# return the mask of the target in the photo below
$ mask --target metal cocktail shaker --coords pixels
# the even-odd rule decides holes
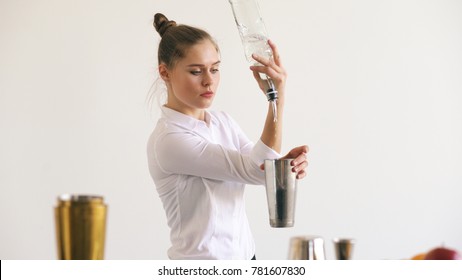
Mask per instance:
[[[290,241],[289,254],[289,260],[325,260],[325,255],[324,242],[322,238],[318,236],[298,236],[296,237],[292,237]]]
[[[337,261],[338,260],[350,260],[352,259],[353,247],[355,243],[355,240],[350,238],[335,238],[333,239],[335,251]]]
[[[62,195],[58,197],[58,204],[55,208],[55,219],[58,254],[58,259],[67,260],[100,260],[104,258],[104,250],[106,225],[107,207],[103,202],[103,197],[99,196],[79,195]]]
[[[274,160],[265,160],[264,167],[265,167],[266,187],[267,200],[269,213],[270,223],[271,227],[292,227],[294,224],[295,206],[297,186],[296,173],[292,171],[292,167],[290,163],[293,159],[278,159]]]

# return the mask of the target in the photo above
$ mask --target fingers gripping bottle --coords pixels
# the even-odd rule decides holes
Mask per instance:
[[[251,57],[253,53],[267,59],[272,59],[273,54],[268,42],[268,38],[265,25],[259,11],[257,0],[229,0],[231,5],[234,17],[242,42],[247,61],[252,65],[261,65]],[[278,94],[273,82],[267,75],[265,78],[268,84],[268,88],[266,94],[268,101],[271,102],[273,113],[274,121],[277,121],[277,106],[276,106]]]

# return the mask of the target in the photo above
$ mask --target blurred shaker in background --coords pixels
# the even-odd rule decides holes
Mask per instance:
[[[292,227],[294,223],[295,208],[297,184],[296,173],[292,171],[292,167],[290,163],[293,159],[278,159],[274,160],[265,160],[266,189],[270,223],[271,227]]]
[[[335,251],[337,261],[338,260],[350,260],[352,259],[352,255],[353,247],[355,243],[355,239],[343,238],[335,238],[333,239]]]
[[[58,259],[65,260],[100,260],[104,258],[104,252],[106,223],[107,207],[103,202],[103,197],[99,196],[83,195],[70,195],[66,194],[58,197],[58,204],[55,208],[55,218],[56,232],[58,251]]]
[[[325,260],[325,255],[324,242],[322,238],[318,236],[297,236],[291,238],[290,242],[289,253],[289,260]]]

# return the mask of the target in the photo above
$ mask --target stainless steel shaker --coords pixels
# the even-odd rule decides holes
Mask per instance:
[[[298,236],[290,238],[289,257],[290,260],[325,260],[325,256],[324,241],[321,237],[317,236],[312,236],[308,235],[306,236]]]
[[[351,260],[352,258],[353,247],[355,243],[355,240],[350,238],[334,238],[333,240],[335,251],[337,261],[338,260]]]
[[[273,227],[292,227],[294,224],[294,220],[296,199],[297,185],[296,173],[292,171],[292,167],[290,163],[293,159],[275,159],[273,160],[265,160],[264,167],[265,165],[266,189],[270,225]]]

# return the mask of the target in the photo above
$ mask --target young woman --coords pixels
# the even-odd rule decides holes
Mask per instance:
[[[285,97],[286,72],[282,66],[276,46],[269,40],[274,59],[270,60],[255,56],[253,58],[263,65],[250,67],[261,89],[265,90],[266,81],[260,78],[259,73],[263,73],[272,79],[279,93],[277,122],[273,120],[272,110],[270,105],[260,139],[254,145],[244,134],[235,121],[225,113],[208,110],[216,94],[220,80],[220,56],[218,46],[206,31],[186,25],[178,25],[161,14],[155,14],[154,25],[161,37],[158,50],[158,71],[167,88],[167,102],[161,107],[162,115],[148,141],[148,160],[150,172],[165,210],[169,227],[172,246],[168,249],[168,256],[172,259],[255,259],[255,246],[245,211],[244,188],[246,184],[262,185],[265,183],[263,165],[265,159],[280,158],[283,109]],[[298,179],[303,178],[308,164],[306,158],[308,146],[301,146],[291,150],[284,158],[293,158],[292,165]],[[261,104],[268,104],[265,99]]]

